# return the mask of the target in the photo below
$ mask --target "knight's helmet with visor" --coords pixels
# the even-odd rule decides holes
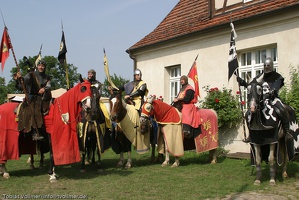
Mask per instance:
[[[265,59],[264,66],[264,73],[269,73],[273,71],[274,69],[273,64],[273,60],[269,57]]]

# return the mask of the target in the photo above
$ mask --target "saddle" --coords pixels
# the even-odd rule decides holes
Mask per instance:
[[[36,96],[29,104],[27,101],[25,101],[19,104],[17,111],[18,130],[21,131],[26,132],[30,132],[31,130],[31,128],[41,128],[43,124],[42,105],[41,97],[40,96]]]

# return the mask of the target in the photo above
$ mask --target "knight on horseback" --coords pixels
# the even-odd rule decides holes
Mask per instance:
[[[133,105],[134,103],[135,108],[139,113],[140,115],[141,111],[141,106],[143,105],[144,101],[144,96],[147,96],[148,92],[147,85],[142,79],[142,74],[141,70],[137,69],[134,72],[134,80],[130,82],[125,84],[123,87],[126,94],[124,98],[125,100],[125,101],[129,102],[132,101]]]
[[[284,79],[281,74],[280,74],[274,70],[273,64],[273,60],[269,57],[265,59],[263,73],[260,74],[255,77],[252,81],[252,82],[256,82],[263,86],[263,99],[264,103],[273,105],[277,114],[279,118],[282,122],[282,125],[286,133],[286,138],[289,139],[293,139],[293,137],[290,133],[290,122],[289,115],[284,105],[278,96],[278,93],[281,87],[284,86]],[[246,81],[239,77],[237,77],[237,82],[239,82],[241,86],[247,87],[249,85]],[[249,136],[242,141],[246,143],[247,143],[251,141]]]
[[[42,133],[45,133],[45,131],[43,119],[43,115],[47,114],[49,109],[51,100],[52,101],[50,76],[45,73],[46,69],[46,62],[43,60],[39,60],[35,69],[30,64],[26,57],[24,57],[26,63],[29,65],[28,72],[23,78],[21,72],[17,72],[14,77],[16,81],[16,89],[21,90],[26,94],[27,92],[28,100],[26,97],[21,106],[18,115],[19,124],[18,122],[19,131],[30,132],[33,127],[35,130],[33,134],[33,140],[42,140],[43,138]]]
[[[177,97],[173,101],[176,105],[176,103],[180,103],[182,106],[182,111],[181,109],[182,114],[182,118],[183,130],[184,137],[189,138],[197,137],[201,132],[201,124],[200,117],[198,117],[197,107],[194,105],[197,101],[197,97],[195,94],[194,88],[188,83],[188,77],[184,75],[180,77],[180,83],[182,86],[180,91]]]

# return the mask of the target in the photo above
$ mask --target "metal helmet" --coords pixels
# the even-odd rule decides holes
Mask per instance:
[[[142,73],[140,69],[136,69],[134,72],[134,76],[136,75],[140,75],[138,76],[142,77]]]
[[[41,64],[45,66],[46,68],[46,64],[45,60],[42,59],[37,62],[37,66]]]
[[[273,65],[273,60],[269,57],[265,59],[264,66],[264,73],[269,73],[273,71],[274,70]]]
[[[88,73],[92,73],[95,78],[96,75],[96,71],[94,69],[90,69],[88,72]]]

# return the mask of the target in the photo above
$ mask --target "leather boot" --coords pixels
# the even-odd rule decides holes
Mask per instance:
[[[287,112],[282,104],[275,104],[276,108],[277,107],[279,111],[277,113],[282,123],[282,126],[285,132],[286,138],[286,140],[289,140],[294,139],[292,135],[290,133],[290,125],[289,116],[288,112]]]
[[[242,140],[244,143],[249,143],[251,140],[249,135],[248,137]]]

